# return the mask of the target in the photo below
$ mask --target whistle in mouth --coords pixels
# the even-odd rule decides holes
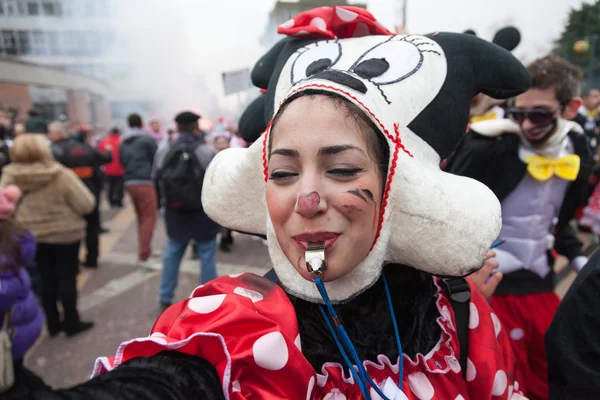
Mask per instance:
[[[327,269],[325,254],[325,249],[323,245],[309,245],[305,253],[305,259],[308,271],[309,271],[314,279],[322,275]]]

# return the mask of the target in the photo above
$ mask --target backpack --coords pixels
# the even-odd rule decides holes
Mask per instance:
[[[194,142],[178,140],[171,144],[169,149],[165,157],[163,165],[158,174],[158,178],[166,207],[181,212],[197,212],[203,210],[201,199],[202,188],[205,171],[195,153],[196,148],[204,142],[199,141]]]

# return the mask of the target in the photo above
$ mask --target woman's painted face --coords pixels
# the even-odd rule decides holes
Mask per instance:
[[[378,225],[383,186],[378,166],[368,151],[367,136],[370,132],[363,133],[353,117],[347,115],[347,111],[324,96],[305,96],[295,100],[286,108],[273,129],[268,166],[269,177],[266,188],[266,197],[268,209],[279,244],[288,259],[305,279],[312,279],[305,265],[305,251],[310,243],[325,245],[328,268],[323,277],[324,281],[332,281],[349,273],[367,256],[374,241]]]

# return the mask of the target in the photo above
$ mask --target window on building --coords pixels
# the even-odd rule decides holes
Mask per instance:
[[[50,121],[57,120],[68,116],[67,111],[67,103],[57,103],[45,102],[43,103],[39,102],[33,104],[33,107],[39,110],[43,118]]]
[[[27,31],[18,31],[17,33],[18,45],[18,53],[21,55],[30,55],[32,52],[31,45],[31,41],[29,33],[31,32]]]
[[[46,38],[48,45],[49,53],[53,55],[61,55],[61,46],[59,36],[57,32],[53,31],[48,31],[50,32],[46,32]]]
[[[60,16],[57,12],[57,8],[56,6],[60,4],[56,4],[53,2],[42,2],[42,10],[44,15],[49,16]]]
[[[82,9],[83,15],[86,17],[92,17],[96,16],[96,6],[95,1],[97,0],[83,0]]]
[[[39,2],[37,1],[28,1],[26,5],[27,7],[27,15],[33,16],[38,15],[40,15],[40,11]]]
[[[0,2],[2,5],[2,11],[3,15],[10,16],[18,16],[19,14],[19,9],[17,0],[0,0]]]
[[[45,32],[41,31],[34,31],[31,33],[32,37],[31,47],[33,55],[48,55],[48,49],[47,36]]]
[[[4,48],[4,53],[7,55],[17,55],[17,42],[15,36],[15,32],[10,30],[4,30],[0,32],[2,36],[2,40]]]

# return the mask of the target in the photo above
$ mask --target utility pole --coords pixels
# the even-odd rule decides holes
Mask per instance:
[[[596,45],[598,37],[598,35],[594,34],[592,35],[591,35],[589,39],[590,45],[590,52],[588,70],[588,88],[592,88],[593,87],[593,83],[594,67],[596,55]]]
[[[403,1],[402,12],[402,26],[405,30],[406,29],[407,19],[407,4],[408,0],[401,0]]]

